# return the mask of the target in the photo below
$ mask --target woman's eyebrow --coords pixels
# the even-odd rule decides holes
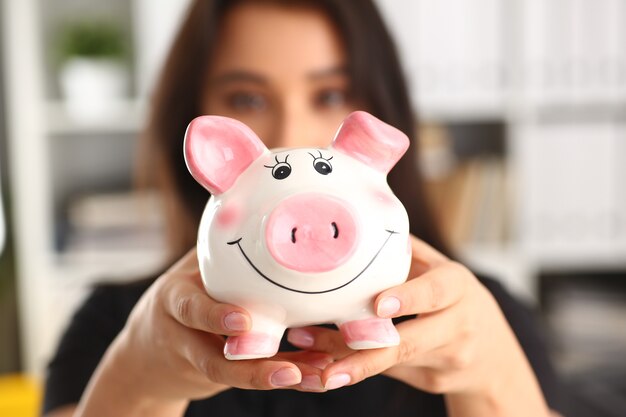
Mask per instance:
[[[344,76],[348,75],[347,67],[343,66],[335,66],[337,67],[332,67],[313,71],[307,74],[307,78],[314,80],[326,78],[335,76],[339,75]]]
[[[268,84],[268,80],[264,77],[256,73],[243,70],[233,70],[218,75],[210,79],[210,83],[214,85],[217,84],[227,84],[233,82],[248,82],[265,85]]]

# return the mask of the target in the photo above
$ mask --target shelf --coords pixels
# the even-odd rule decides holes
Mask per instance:
[[[474,272],[484,274],[503,283],[511,292],[531,303],[537,303],[537,295],[535,289],[535,281],[528,278],[534,276],[534,264],[525,258],[523,254],[512,246],[490,245],[469,245],[459,249],[459,256],[461,261],[467,264]]]
[[[164,261],[166,254],[165,249],[153,248],[142,250],[138,249],[124,250],[65,252],[56,254],[53,258],[51,279],[64,287],[85,287],[102,281],[111,282],[124,282],[130,279],[143,277],[155,272],[164,267]]]
[[[553,250],[549,251],[526,248],[517,248],[511,245],[468,245],[459,250],[459,258],[476,272],[485,274],[504,283],[512,292],[532,302],[537,302],[536,282],[529,277],[536,277],[540,271],[579,271],[584,270],[603,271],[626,270],[626,244],[616,245],[610,250],[599,248],[595,250],[573,252],[569,250],[557,251]]]
[[[626,244],[616,245],[611,248],[601,247],[594,249],[589,247],[587,250],[577,249],[561,249],[563,250],[533,248],[529,251],[529,257],[541,270],[546,271],[603,270],[626,270]]]
[[[424,121],[451,122],[480,122],[498,120],[504,120],[507,116],[507,112],[506,108],[502,102],[502,95],[484,96],[443,94],[425,97],[421,100],[417,100],[417,106],[419,119]]]
[[[532,121],[545,122],[569,122],[573,121],[586,122],[626,120],[626,93],[619,98],[616,97],[611,99],[603,97],[590,98],[583,102],[574,100],[568,101],[562,98],[541,99],[531,99],[522,106],[517,108],[515,115]]]
[[[146,117],[147,104],[142,100],[129,100],[121,101],[112,106],[110,111],[100,117],[92,117],[87,120],[79,120],[71,114],[68,110],[65,102],[59,100],[57,101],[48,101],[45,105],[46,121],[47,133],[54,136],[73,135],[118,134],[129,134],[139,132],[143,127]]]

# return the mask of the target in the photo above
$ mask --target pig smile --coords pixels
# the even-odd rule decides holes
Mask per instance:
[[[352,283],[364,273],[374,261],[390,239],[392,235],[399,233],[395,231],[386,229],[389,234],[378,250],[371,259],[358,274],[346,282],[333,288],[317,291],[306,291],[288,287],[273,280],[258,269],[246,254],[241,245],[240,242],[242,238],[237,239],[233,241],[227,242],[228,245],[232,245],[236,244],[246,260],[257,273],[266,280],[275,285],[281,288],[294,292],[306,294],[319,294],[326,293],[338,290]]]

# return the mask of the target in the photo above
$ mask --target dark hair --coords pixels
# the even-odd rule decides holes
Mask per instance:
[[[411,146],[405,155],[389,174],[388,180],[392,189],[405,206],[409,214],[411,232],[444,253],[449,253],[426,200],[424,185],[417,163],[417,131],[405,81],[394,45],[377,9],[371,0],[197,0],[191,7],[170,52],[154,95],[151,112],[143,143],[140,168],[144,174],[149,172],[165,197],[167,225],[172,258],[177,258],[194,245],[199,221],[208,197],[207,193],[188,173],[182,153],[182,141],[188,123],[201,113],[201,102],[203,87],[217,37],[220,21],[227,11],[243,1],[257,1],[289,7],[306,7],[321,11],[331,19],[344,43],[347,56],[352,98],[358,103],[366,104],[366,110],[387,123],[403,131],[411,140]]]

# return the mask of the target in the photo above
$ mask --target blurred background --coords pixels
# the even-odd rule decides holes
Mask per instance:
[[[465,263],[502,281],[513,293],[537,310],[545,322],[552,357],[576,399],[575,416],[626,416],[626,3],[622,0],[412,0],[378,0],[378,4],[398,44],[421,125],[422,164],[440,223]],[[36,415],[45,366],[71,313],[97,279],[126,279],[158,268],[164,252],[158,194],[134,190],[133,165],[138,136],[144,124],[150,91],[172,37],[189,0],[3,0],[0,12],[0,192],[0,396],[0,416]]]

